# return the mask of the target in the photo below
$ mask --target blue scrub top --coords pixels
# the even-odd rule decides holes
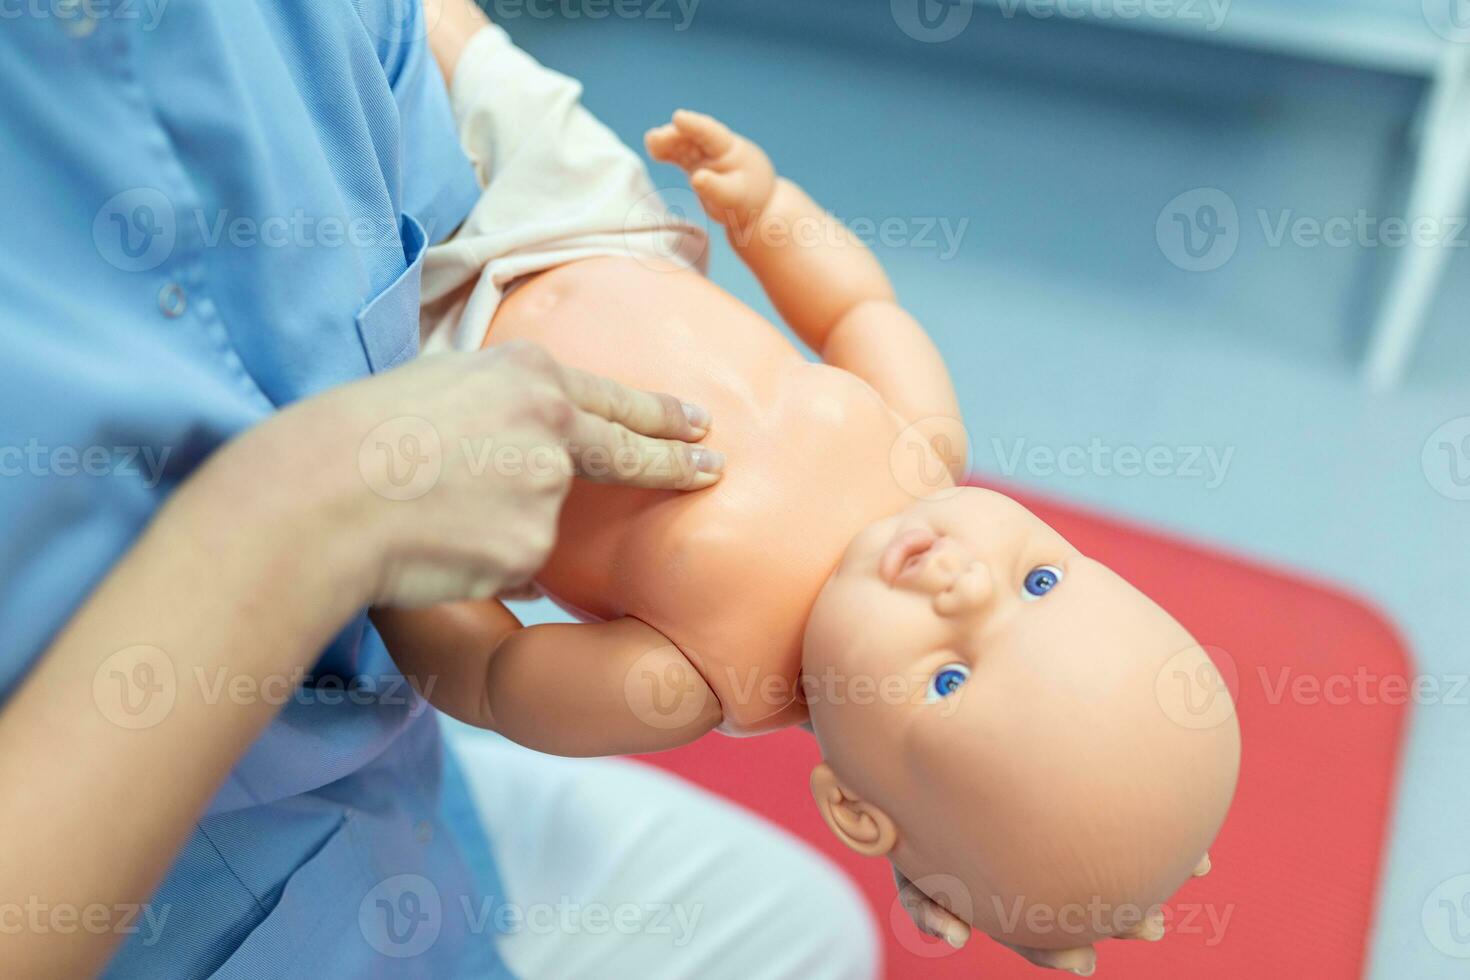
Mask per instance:
[[[479,196],[473,172],[459,147],[444,87],[426,47],[419,0],[51,0],[5,4],[0,13],[0,168],[0,511],[0,698],[6,698],[176,485],[220,444],[296,399],[402,362],[416,353],[420,264],[425,246],[453,231]],[[403,685],[371,623],[359,614],[324,652],[304,685],[232,773],[110,967],[116,977],[491,977],[505,974],[493,947],[499,891],[487,844],[442,742],[434,714]]]

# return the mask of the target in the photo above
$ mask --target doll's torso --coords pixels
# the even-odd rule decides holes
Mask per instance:
[[[803,629],[818,593],[852,537],[875,519],[895,513],[914,501],[896,480],[889,454],[904,424],[867,383],[842,370],[809,362],[764,318],[702,277],[623,257],[580,261],[540,275],[509,294],[494,317],[488,344],[524,338],[543,345],[560,361],[648,390],[670,392],[707,408],[715,418],[705,444],[727,454],[725,476],[711,489],[685,494],[576,483],[563,510],[555,552],[537,582],[546,593],[570,609],[600,621],[632,615],[671,640],[700,671],[722,704],[726,732],[752,733],[801,722],[806,712],[797,699]]]

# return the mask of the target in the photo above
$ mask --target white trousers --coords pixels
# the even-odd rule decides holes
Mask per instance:
[[[621,759],[567,759],[534,753],[494,735],[455,727],[445,729],[489,835],[509,902],[517,913],[511,933],[501,940],[500,953],[512,971],[525,980],[863,980],[878,976],[879,953],[873,917],[855,886],[830,862],[788,833],[722,799],[652,767]]]

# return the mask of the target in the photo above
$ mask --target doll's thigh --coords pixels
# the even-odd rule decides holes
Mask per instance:
[[[512,971],[527,980],[706,978],[713,980],[862,980],[879,974],[876,932],[871,915],[859,892],[833,864],[787,833],[704,791],[659,770],[626,760],[560,758],[535,754],[497,737],[476,732],[449,737],[490,838],[518,928],[501,941],[500,952]]]

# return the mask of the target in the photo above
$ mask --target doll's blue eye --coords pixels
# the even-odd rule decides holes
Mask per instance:
[[[947,697],[952,694],[967,681],[970,675],[970,670],[965,664],[948,664],[936,672],[931,679],[926,699],[931,702]]]
[[[1054,565],[1043,565],[1031,570],[1027,575],[1024,581],[1024,590],[1022,598],[1028,601],[1033,601],[1042,597],[1052,590],[1062,580],[1062,570]]]

